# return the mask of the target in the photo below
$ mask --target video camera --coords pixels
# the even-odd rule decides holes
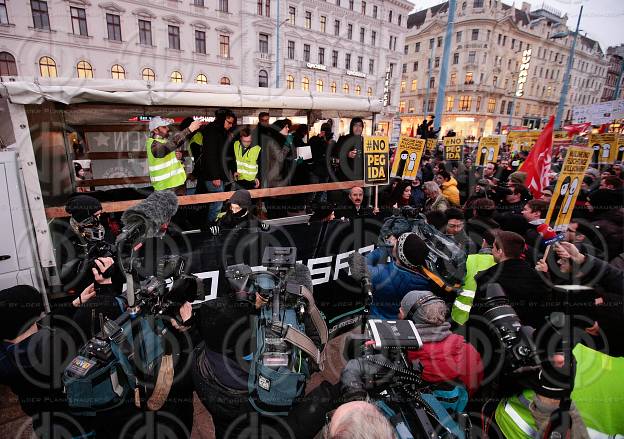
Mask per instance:
[[[363,390],[373,399],[380,410],[391,420],[397,431],[406,433],[402,437],[426,437],[434,439],[465,438],[464,433],[455,418],[462,418],[463,425],[468,429],[469,420],[462,412],[465,407],[458,398],[455,409],[440,404],[435,389],[440,386],[425,382],[422,378],[423,369],[420,363],[409,361],[407,354],[408,350],[418,350],[424,345],[413,320],[384,321],[375,319],[367,321],[365,334],[350,334],[346,341],[343,354],[349,360],[341,378],[348,398],[355,395],[363,397],[359,392]],[[449,387],[444,395],[451,397],[452,391]],[[354,389],[348,389],[349,385],[353,385]]]

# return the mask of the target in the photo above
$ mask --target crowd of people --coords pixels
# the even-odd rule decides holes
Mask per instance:
[[[381,237],[385,243],[366,256],[373,294],[370,318],[411,320],[421,336],[423,348],[405,353],[432,389],[462,400],[461,409],[471,420],[475,436],[509,438],[547,437],[561,412],[570,413],[568,429],[574,439],[624,435],[624,348],[618,325],[624,313],[624,198],[621,162],[610,165],[591,164],[585,174],[569,225],[560,240],[547,241],[545,220],[564,156],[553,156],[549,182],[535,198],[527,188],[522,164],[528,156],[503,144],[497,161],[474,167],[474,151],[467,147],[462,161],[446,162],[437,148],[424,155],[414,180],[394,179],[375,193],[368,188],[354,187],[347,192],[316,192],[295,200],[313,214],[311,221],[349,221],[405,215],[421,218],[464,252],[465,273],[461,287],[443,290],[426,268],[432,245],[413,232],[390,233]],[[97,200],[82,193],[69,202],[66,246],[56,254],[64,261],[60,276],[75,294],[52,307],[56,323],[42,323],[43,308],[39,291],[24,285],[0,291],[0,316],[3,342],[0,348],[0,382],[10,386],[40,437],[135,437],[151,422],[167,430],[168,437],[189,437],[193,426],[193,391],[212,416],[217,438],[263,435],[268,437],[389,438],[401,437],[394,415],[389,417],[371,397],[366,386],[374,372],[360,359],[345,362],[339,382],[324,381],[299,400],[287,417],[261,416],[249,403],[249,355],[253,341],[248,322],[268,302],[258,293],[253,300],[241,302],[235,290],[195,307],[185,301],[167,322],[169,345],[173,346],[175,380],[154,421],[131,401],[97,416],[69,414],[57,368],[37,367],[50,354],[50,339],[65,333],[75,349],[101,329],[105,318],[119,317],[125,305],[117,300],[125,280],[113,267],[113,257],[100,257],[78,275],[73,259],[85,260],[93,243],[107,240],[112,232],[101,220],[102,206]],[[348,133],[335,141],[331,121],[323,122],[318,133],[308,139],[308,129],[281,118],[269,126],[269,113],[260,113],[257,127],[237,127],[234,113],[222,109],[209,125],[187,119],[174,134],[167,119],[152,118],[147,148],[150,176],[154,189],[185,193],[186,174],[179,160],[187,144],[195,160],[193,173],[199,193],[223,192],[228,187],[236,191],[227,203],[209,203],[205,228],[214,236],[243,224],[259,233],[270,231],[248,191],[259,188],[362,179],[364,120],[353,118]],[[541,374],[532,382],[520,381],[510,384],[500,379],[500,340],[484,337],[490,317],[492,284],[499,286],[522,326],[530,327],[534,338],[558,324],[555,315],[566,310],[562,293],[568,285],[576,286],[574,332],[571,354],[560,340],[540,353],[541,362],[559,370],[573,357],[575,367],[569,368],[574,385],[560,390],[572,401],[568,407]],[[283,200],[267,198],[263,201],[269,217],[285,215]],[[305,163],[298,159],[296,148],[307,145],[311,148],[313,158]],[[418,128],[420,137],[435,137],[431,119]]]

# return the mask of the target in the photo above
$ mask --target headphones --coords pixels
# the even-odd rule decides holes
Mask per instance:
[[[419,307],[425,304],[435,302],[440,302],[444,303],[443,300],[432,294],[433,295],[428,295],[421,298],[416,301],[412,306],[406,316],[405,320],[412,320],[413,316]]]

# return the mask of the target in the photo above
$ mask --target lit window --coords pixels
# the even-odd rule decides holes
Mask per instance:
[[[322,79],[321,81],[320,79],[316,81],[316,91],[319,92],[323,92],[324,85]]]
[[[417,89],[417,79],[413,79],[411,85],[411,91],[416,91]]]
[[[293,76],[288,74],[286,84],[287,82],[287,88],[291,90],[293,90],[295,87],[295,80]]]
[[[180,72],[178,71],[173,71],[170,76],[170,81],[174,83],[181,83],[182,81],[182,76]]]
[[[405,92],[406,88],[406,81],[404,80],[402,80],[400,84],[400,92]]]
[[[370,97],[372,97],[373,93],[372,87],[369,87],[367,92],[367,96]]]
[[[204,74],[198,74],[196,77],[195,81],[197,84],[201,84],[204,85],[208,83],[207,76]]]
[[[220,85],[230,85],[231,83],[229,78],[227,77],[222,77],[220,80]]]
[[[454,96],[447,96],[446,103],[446,111],[449,112],[453,111],[454,100]]]
[[[93,69],[90,63],[89,63],[85,61],[80,61],[77,65],[77,72],[78,78],[93,78]]]
[[[0,52],[0,76],[17,76],[17,68],[15,58],[10,53],[6,52]]]
[[[331,93],[336,93],[337,89],[337,86],[335,82],[332,82],[330,85],[330,89]]]
[[[349,94],[349,86],[346,82],[343,86],[343,93],[345,94]]]
[[[125,76],[125,70],[122,65],[116,64],[112,66],[111,71],[111,75],[113,79],[126,79]]]
[[[143,80],[148,81],[155,81],[155,72],[150,68],[144,68],[142,71],[142,76]]]
[[[305,91],[309,91],[309,79],[307,77],[303,77],[302,82],[302,90]]]
[[[361,94],[361,87],[360,85],[356,85],[355,90],[355,94],[358,96],[362,95]]]

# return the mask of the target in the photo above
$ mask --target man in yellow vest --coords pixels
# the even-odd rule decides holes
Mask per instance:
[[[149,123],[150,136],[147,140],[146,144],[149,174],[152,185],[155,190],[172,190],[178,195],[185,195],[186,172],[180,160],[182,153],[175,151],[183,145],[186,138],[201,126],[201,122],[197,121],[193,121],[187,128],[170,136],[170,132],[169,125],[173,122],[156,115]]]
[[[244,189],[255,189],[260,187],[260,179],[258,174],[260,169],[259,164],[261,149],[259,145],[252,143],[252,135],[251,130],[247,127],[240,129],[240,139],[233,144],[235,160],[232,171],[234,179],[237,185]]]

